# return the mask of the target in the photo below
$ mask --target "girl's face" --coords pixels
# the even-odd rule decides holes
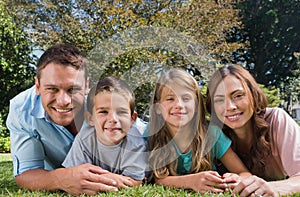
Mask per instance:
[[[194,116],[195,112],[196,104],[196,96],[194,92],[183,87],[174,87],[166,86],[162,89],[161,98],[159,102],[159,106],[156,111],[159,114],[161,114],[166,122],[167,126],[171,129],[172,134],[175,135],[175,133],[180,127],[187,126],[190,122]]]
[[[251,118],[253,114],[253,109],[251,103],[244,87],[239,79],[232,75],[228,75],[228,76],[224,78],[222,83],[220,83],[215,92],[213,99],[213,103],[216,114],[219,120],[229,127],[234,130],[244,128]]]

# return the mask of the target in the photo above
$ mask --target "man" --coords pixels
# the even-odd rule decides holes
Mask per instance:
[[[87,61],[85,57],[81,54],[79,50],[69,45],[59,44],[51,47],[42,55],[37,64],[37,73],[35,79],[35,86],[21,93],[11,100],[10,105],[10,109],[7,120],[7,127],[10,131],[11,141],[11,152],[13,160],[15,180],[18,186],[32,190],[63,190],[71,194],[77,195],[84,193],[91,195],[96,194],[100,191],[117,190],[115,181],[105,177],[106,171],[96,166],[89,164],[85,164],[70,168],[62,168],[61,164],[65,158],[71,146],[75,136],[83,125],[83,115],[85,100],[85,96],[88,92]]]

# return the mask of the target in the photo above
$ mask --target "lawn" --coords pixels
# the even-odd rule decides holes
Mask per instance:
[[[12,163],[11,159],[10,154],[0,154],[0,197],[15,196],[21,196],[30,197],[34,196],[38,197],[43,196],[51,196],[55,197],[62,196],[71,196],[66,193],[61,191],[53,192],[43,192],[45,191],[33,192],[26,190],[17,188],[19,187],[15,183],[13,176]],[[179,189],[167,188],[161,186],[153,185],[144,185],[136,188],[124,189],[117,192],[111,192],[101,193],[97,196],[101,197],[102,196],[110,196],[108,197],[117,196],[132,196],[153,197],[157,197],[164,196],[162,197],[175,196],[186,196],[190,197],[203,196],[232,196],[229,194],[211,194],[201,195],[197,193],[191,191]],[[300,193],[299,195],[293,195],[299,197],[300,197]],[[85,194],[81,196],[86,196]]]

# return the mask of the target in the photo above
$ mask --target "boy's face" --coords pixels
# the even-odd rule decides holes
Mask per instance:
[[[85,78],[85,74],[84,70],[77,70],[71,66],[63,66],[59,64],[53,63],[49,63],[46,67],[41,70],[41,76],[40,81],[35,77],[36,93],[41,96],[42,104],[44,108],[47,113],[56,124],[63,126],[67,126],[73,123],[75,116],[82,112],[85,96],[88,91],[88,83]]]
[[[136,119],[137,114],[134,112],[132,116],[128,99],[121,95],[117,93],[101,92],[94,96],[94,100],[93,115],[87,113],[87,120],[91,126],[95,126],[97,138],[100,142],[106,145],[114,145],[119,143],[126,135],[131,126]]]

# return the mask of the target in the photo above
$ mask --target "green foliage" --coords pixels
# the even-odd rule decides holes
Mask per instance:
[[[268,107],[279,107],[280,101],[280,97],[279,92],[277,88],[273,86],[265,87],[264,85],[260,84],[259,85],[266,97],[268,101]]]
[[[10,152],[10,138],[7,133],[6,134],[7,129],[4,124],[3,121],[1,114],[0,115],[0,153],[6,152]]]
[[[267,86],[275,85],[278,89],[283,81],[287,85],[290,81],[286,80],[294,75],[292,74],[293,70],[298,70],[300,67],[294,54],[295,52],[299,52],[300,32],[300,14],[299,16],[300,2],[297,0],[287,0],[283,1],[279,0],[266,1],[258,0],[244,0],[239,6],[243,15],[243,22],[245,26],[245,36],[249,41],[251,46],[248,51],[250,56],[247,60],[248,67],[254,75],[258,82]],[[284,89],[282,93],[286,93]],[[297,77],[299,78],[299,73]]]
[[[137,96],[137,107],[139,114],[143,114],[147,108],[154,81],[162,68],[178,66],[193,70],[193,74],[198,75],[206,82],[213,65],[208,65],[210,61],[214,61],[209,54],[217,54],[221,57],[227,56],[243,44],[226,43],[226,31],[230,31],[231,27],[240,26],[237,15],[238,10],[233,9],[234,0],[225,3],[203,0],[183,1],[147,1],[137,0],[131,1],[109,0],[99,1],[59,0],[55,2],[43,0],[28,1],[7,1],[7,7],[16,13],[15,21],[24,27],[26,35],[38,45],[46,48],[55,43],[59,42],[70,43],[79,48],[92,60],[90,72],[92,81],[101,77],[110,75],[119,76],[132,84]],[[208,70],[200,70],[204,68]]]
[[[26,38],[22,30],[23,29],[16,24],[12,17],[14,14],[9,12],[6,8],[2,0],[0,2],[0,58],[1,68],[0,91],[1,98],[0,103],[0,114],[5,121],[8,113],[9,100],[14,96],[31,85],[33,84],[34,68],[29,64],[32,63],[32,58],[30,54],[32,50],[29,43]],[[4,129],[2,132],[6,132]]]

